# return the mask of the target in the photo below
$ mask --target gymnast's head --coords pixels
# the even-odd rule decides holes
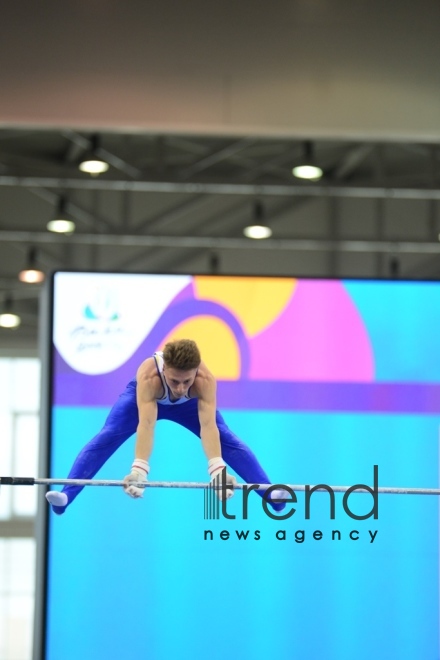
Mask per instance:
[[[200,366],[201,360],[200,352],[195,341],[188,339],[183,339],[170,342],[165,345],[163,352],[163,359],[166,367],[179,370],[180,371],[188,371],[196,369]]]
[[[200,352],[196,344],[193,340],[185,339],[170,342],[166,344],[163,350],[164,369],[163,373],[167,383],[174,397],[181,397],[186,395],[189,389],[194,382],[201,362]]]

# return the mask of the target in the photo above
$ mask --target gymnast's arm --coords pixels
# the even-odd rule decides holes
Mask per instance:
[[[124,478],[124,492],[135,499],[143,496],[144,489],[133,485],[134,483],[147,481],[149,470],[149,465],[148,460],[151,454],[153,448],[154,432],[157,416],[156,388],[157,386],[155,372],[152,368],[152,363],[147,359],[139,368],[136,376],[137,382],[137,389],[136,387],[138,414],[139,419],[137,430],[135,449],[135,457],[131,469],[131,473]]]
[[[155,381],[142,364],[138,371],[137,378],[137,401],[139,420],[137,428],[135,451],[135,458],[147,461],[152,453],[154,437],[154,431],[157,420],[157,405],[155,387]]]
[[[216,421],[216,382],[214,376],[207,371],[203,370],[203,374],[197,383],[198,399],[198,412],[201,430],[201,439],[203,448],[208,460],[221,456],[220,436]]]
[[[226,467],[226,465],[222,458],[220,436],[219,430],[216,421],[216,382],[214,377],[203,364],[200,370],[197,379],[198,412],[201,430],[201,439],[203,448],[208,459],[208,470],[211,480],[218,478]],[[236,478],[225,472],[226,487],[217,492],[218,499],[229,498],[233,496],[233,489],[236,484]]]

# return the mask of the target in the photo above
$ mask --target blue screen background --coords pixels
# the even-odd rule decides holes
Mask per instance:
[[[258,495],[249,496],[249,520],[242,520],[240,493],[228,503],[228,512],[237,514],[236,520],[203,520],[203,491],[148,489],[142,501],[133,501],[116,488],[87,488],[62,517],[50,516],[47,616],[47,660],[87,658],[147,657],[156,660],[202,657],[219,658],[232,653],[244,658],[297,657],[336,659],[398,658],[402,660],[438,659],[439,532],[437,498],[379,495],[379,519],[353,520],[342,509],[342,495],[337,495],[335,520],[330,520],[327,493],[313,494],[310,520],[304,520],[304,496],[298,492],[297,512],[287,521],[273,521],[264,514]],[[379,486],[439,487],[438,417],[433,415],[355,414],[225,410],[224,415],[231,428],[253,449],[275,483],[320,483],[338,484],[373,483],[373,465],[379,465]],[[150,480],[206,480],[206,462],[198,439],[177,425],[162,421],[157,428]],[[103,408],[59,407],[54,410],[51,474],[67,474],[75,455],[102,424],[108,411]],[[129,440],[107,463],[96,477],[107,479],[123,478],[133,458],[133,440]],[[353,493],[349,505],[360,515],[371,510],[372,496]],[[250,530],[247,540],[237,539],[236,530]],[[304,543],[295,542],[295,531],[305,530]],[[342,540],[331,540],[331,531],[340,529]],[[285,530],[286,540],[276,540],[276,531]],[[215,540],[204,540],[204,531],[210,529]],[[228,540],[219,539],[222,529],[231,532]],[[358,530],[359,540],[349,540],[350,531]],[[316,529],[324,534],[320,541],[311,537]],[[368,530],[378,530],[373,544]],[[260,540],[255,540],[255,530],[260,530]]]
[[[243,520],[241,491],[227,503],[227,512],[237,518],[204,519],[204,490],[147,489],[142,500],[131,500],[120,488],[86,488],[61,517],[49,512],[47,532],[46,660],[149,658],[156,660],[235,657],[250,660],[299,658],[333,660],[439,660],[439,508],[438,497],[379,495],[379,519],[354,520],[342,508],[342,494],[337,494],[335,520],[330,519],[329,493],[313,493],[310,519],[305,519],[304,494],[298,491],[293,517],[275,521],[265,514],[260,496],[250,493],[248,518]],[[102,427],[115,391],[123,391],[122,373],[134,377],[136,359],[182,321],[183,309],[198,319],[205,340],[206,315],[215,314],[241,332],[234,334],[243,361],[271,357],[280,361],[290,341],[291,355],[292,373],[306,374],[303,380],[282,369],[271,371],[271,359],[263,360],[259,377],[242,376],[219,382],[219,407],[231,429],[252,449],[274,483],[288,484],[373,485],[373,466],[378,465],[379,486],[439,488],[440,368],[440,287],[438,283],[346,281],[339,284],[301,280],[279,317],[268,320],[259,332],[276,339],[259,344],[258,332],[253,335],[243,319],[258,321],[258,310],[244,304],[242,314],[221,298],[199,300],[194,282],[170,305],[149,335],[119,370],[87,377],[57,354],[52,375],[54,398],[51,402],[50,477],[66,477],[77,454]],[[207,481],[207,463],[198,438],[176,424],[160,420],[156,429],[150,476],[153,481]],[[95,478],[120,480],[129,472],[134,453],[134,436],[110,458]],[[93,341],[95,326],[112,329],[113,312],[123,308],[115,304],[110,320],[83,319],[88,287],[79,293],[78,317],[64,325],[64,340],[74,328],[88,327]],[[348,498],[351,510],[361,516],[371,511],[372,495],[355,493]],[[296,362],[319,369],[294,372]],[[62,313],[68,317],[74,301],[69,300]],[[358,346],[371,361],[359,359]],[[341,337],[352,347],[347,352]],[[270,336],[271,324],[279,330]],[[218,351],[214,340],[209,350]]]

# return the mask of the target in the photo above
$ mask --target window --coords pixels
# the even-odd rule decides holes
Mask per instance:
[[[33,620],[34,606],[35,556],[35,541],[31,538],[0,538],[0,657],[4,660],[30,660],[32,653]]]
[[[37,491],[32,487],[11,487],[3,486],[0,493],[0,659],[5,660],[31,660],[32,650],[35,574],[35,556],[34,521],[36,514]],[[0,458],[0,474],[6,476],[38,476],[39,417],[40,395],[40,361],[33,358],[0,358],[0,426],[2,434]]]

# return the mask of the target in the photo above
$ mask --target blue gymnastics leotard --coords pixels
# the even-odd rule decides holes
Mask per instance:
[[[101,430],[84,447],[78,455],[68,475],[68,479],[92,479],[104,464],[123,443],[135,433],[138,425],[138,410],[136,396],[136,379],[132,379],[128,384],[112,408]],[[247,483],[255,483],[266,484],[271,483],[268,476],[259,463],[255,455],[228,427],[219,411],[216,410],[216,421],[219,431],[223,460]],[[159,352],[153,355],[164,390],[162,398],[157,400],[158,420],[167,420],[175,422],[200,437],[200,424],[198,414],[198,400],[189,395],[172,402],[170,393],[163,374],[163,355]],[[62,490],[68,497],[67,506],[52,506],[55,512],[61,515],[82,490],[83,486],[66,485]],[[271,506],[278,511],[286,507],[284,503],[271,502]],[[265,491],[256,491],[262,496]]]

